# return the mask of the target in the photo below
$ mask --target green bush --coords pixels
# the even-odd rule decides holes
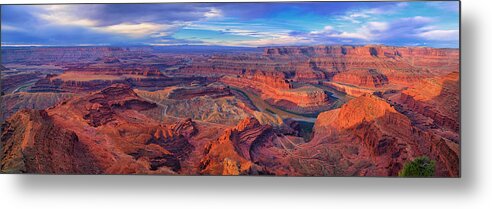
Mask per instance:
[[[422,156],[416,158],[412,161],[405,164],[403,168],[399,173],[399,176],[404,177],[427,177],[434,176],[435,174],[435,161],[431,160],[427,157],[426,156]]]

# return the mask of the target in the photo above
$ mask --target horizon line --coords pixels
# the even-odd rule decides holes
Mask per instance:
[[[123,44],[85,44],[63,45],[54,45],[32,44],[0,44],[0,49],[1,47],[14,48],[38,48],[75,47],[152,47],[184,47],[188,46],[205,47],[216,47],[243,48],[258,49],[269,48],[292,47],[304,47],[327,46],[350,46],[359,47],[376,46],[399,47],[425,48],[448,49],[460,49],[460,47],[439,47],[427,46],[405,45],[399,45],[377,44],[324,44],[302,45],[282,45],[260,46],[242,46],[220,45],[211,45],[189,44],[162,45],[146,44],[131,44],[127,45]]]

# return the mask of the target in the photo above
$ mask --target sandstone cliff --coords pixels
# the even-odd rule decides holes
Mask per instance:
[[[456,149],[457,144],[412,126],[411,120],[397,111],[382,99],[371,95],[364,95],[350,101],[339,109],[326,112],[319,115],[314,128],[314,136],[310,146],[316,147],[320,146],[326,148],[328,152],[337,153],[336,167],[324,167],[328,172],[337,175],[360,175],[364,176],[397,175],[404,163],[416,157],[424,155],[431,157],[437,162],[438,176],[456,176],[460,174],[457,167],[458,163],[459,153]]]
[[[57,126],[53,120],[45,110],[24,110],[16,114],[2,125],[2,132],[1,141],[2,153],[0,158],[1,166],[0,165],[1,172],[10,173],[36,173],[47,174],[51,173],[64,174],[73,174],[77,173],[92,174],[102,173],[102,170],[96,161],[94,156],[89,152],[87,147],[84,143],[80,142],[78,135],[74,132]]]

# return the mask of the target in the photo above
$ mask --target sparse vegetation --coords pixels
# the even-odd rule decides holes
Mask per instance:
[[[426,156],[422,156],[416,158],[412,161],[405,164],[403,168],[399,173],[400,178],[401,177],[427,177],[434,176],[435,174],[435,161],[431,160]]]

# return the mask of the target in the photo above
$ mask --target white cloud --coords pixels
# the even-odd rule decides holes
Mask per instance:
[[[399,2],[401,3],[392,4],[385,6],[378,7],[374,8],[366,9],[352,10],[345,13],[346,14],[339,17],[338,18],[338,19],[352,22],[353,23],[358,24],[364,22],[368,19],[370,18],[374,18],[378,16],[390,14],[393,14],[408,6],[408,2]]]
[[[23,31],[25,30],[14,26],[13,26],[5,24],[2,24],[1,26],[1,30],[6,31]]]
[[[416,16],[415,17],[403,18],[400,19],[400,21],[410,22],[417,23],[430,23],[435,21],[435,19],[430,17]]]
[[[309,43],[313,42],[305,37],[301,37],[290,35],[291,30],[273,28],[271,27],[265,27],[265,25],[249,24],[246,25],[242,24],[241,25],[225,23],[219,23],[217,24],[191,24],[186,26],[185,29],[208,30],[215,31],[229,35],[242,36],[249,39],[247,40],[236,40],[232,41],[228,40],[203,40],[206,44],[215,45],[240,46],[257,46],[280,45],[291,45]]]
[[[340,33],[328,35],[328,37],[339,38],[349,38],[354,39],[352,38],[358,39],[369,40],[369,37],[366,35],[360,33],[350,32],[342,32]]]
[[[318,34],[329,33],[333,31],[335,29],[332,26],[328,25],[327,25],[321,30],[312,31],[309,33],[314,35]]]
[[[328,31],[334,30],[333,29],[333,27],[329,25],[328,25],[324,27],[323,30]]]
[[[263,46],[282,45],[289,45],[304,44],[308,44],[312,43],[312,40],[307,39],[299,37],[295,37],[287,35],[278,35],[280,36],[269,38],[265,38],[253,40],[250,40],[236,41],[229,43],[228,44],[228,45],[247,46]]]
[[[216,8],[211,8],[210,11],[207,12],[203,15],[207,18],[211,18],[222,17],[222,15],[223,15],[221,10]]]
[[[169,34],[161,31],[171,30],[175,27],[169,25],[150,23],[140,23],[136,24],[124,23],[121,24],[113,25],[102,27],[93,27],[93,29],[105,32],[114,33],[125,35],[136,38],[141,37],[148,35],[155,36],[164,36]]]
[[[222,40],[204,40],[204,44],[211,45],[235,46],[247,46],[251,47],[268,46],[276,46],[274,45],[281,46],[289,45],[308,44],[314,44],[313,40],[303,37],[292,36],[288,34],[272,34],[271,36],[250,40],[236,40],[232,41]]]
[[[221,23],[216,25],[214,24],[189,24],[184,27],[185,29],[202,30],[206,30],[215,31],[223,33],[232,35],[245,36],[260,38],[266,38],[281,34],[288,34],[291,30],[279,29],[275,29],[264,25],[246,24],[248,25],[228,24]],[[243,29],[247,27],[249,29]]]
[[[408,6],[410,4],[407,2],[399,2],[401,3],[397,3],[396,6],[398,8],[404,8]]]
[[[62,25],[82,26],[85,27],[92,27],[97,25],[97,21],[89,19],[81,19],[76,17],[68,16],[61,14],[40,14],[39,17],[46,21],[47,21],[53,24]]]
[[[318,35],[327,37],[336,38],[353,39],[372,40],[376,39],[382,36],[382,33],[386,32],[390,28],[389,23],[385,22],[370,22],[358,28],[355,32],[342,31],[338,31],[334,30],[332,26],[325,26],[323,30],[319,31],[314,31],[309,34]]]
[[[376,21],[367,22],[359,27],[352,30],[340,30],[339,28],[335,28],[330,25],[325,26],[323,29],[309,32],[307,35],[317,42],[329,40],[334,40],[338,42],[344,42],[349,41],[363,43],[374,43],[386,40],[409,39],[416,39],[432,41],[456,41],[459,37],[459,30],[447,30],[439,28],[437,25],[429,25],[436,21],[434,18],[419,16],[414,17],[402,18],[394,20],[390,22]]]
[[[66,25],[80,26],[89,27],[96,26],[98,21],[87,18],[82,17],[75,15],[77,7],[75,7],[72,5],[46,5],[48,6],[43,5],[38,7],[46,11],[37,15],[44,20],[51,24]],[[90,7],[83,7],[89,10],[94,7],[86,5]]]
[[[389,24],[385,22],[369,22],[365,27],[364,25],[363,30],[372,31],[378,31],[382,32],[387,30],[389,28]]]
[[[428,31],[422,32],[417,35],[418,36],[425,39],[430,40],[440,40],[444,41],[457,40],[459,39],[459,30],[430,30]]]
[[[168,36],[172,34],[169,32],[155,32],[157,33],[152,33],[150,36],[150,37],[155,38],[167,37]]]

